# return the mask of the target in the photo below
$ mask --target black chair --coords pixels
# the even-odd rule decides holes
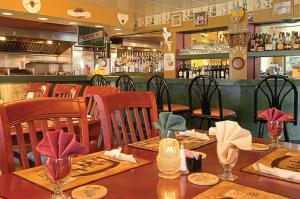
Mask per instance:
[[[203,120],[208,120],[208,128],[211,127],[211,121],[221,121],[225,119],[232,118],[236,117],[236,113],[232,110],[228,109],[223,109],[221,93],[220,88],[218,82],[214,79],[208,76],[202,76],[202,75],[194,78],[191,82],[189,86],[189,102],[191,118],[196,117],[201,119],[200,126],[201,130]],[[216,96],[217,103],[217,107],[213,109],[212,98]]]
[[[116,87],[120,89],[122,91],[136,91],[135,84],[132,78],[127,75],[121,75],[121,77],[120,75],[116,81]]]
[[[296,87],[292,80],[284,76],[278,75],[269,75],[262,79],[257,85],[254,92],[254,123],[260,122],[259,128],[259,132],[258,137],[263,138],[264,124],[267,122],[262,118],[258,118],[258,114],[265,110],[258,110],[258,98],[260,103],[266,100],[267,104],[264,109],[272,108],[274,107],[282,111],[284,101],[289,98],[287,96],[292,95],[293,103],[293,114],[286,112],[290,119],[289,123],[294,123],[292,124],[297,125],[298,101],[298,92]],[[288,142],[290,141],[287,130],[286,123],[284,123],[284,131],[285,141]]]
[[[110,86],[110,82],[105,79],[102,75],[97,74],[95,75],[91,78],[90,85],[93,86]]]
[[[182,114],[182,113],[187,112],[189,111],[189,107],[185,105],[179,104],[172,104],[169,92],[168,85],[166,81],[163,77],[158,75],[154,75],[148,80],[147,85],[147,91],[151,91],[154,92],[156,99],[157,104],[159,113],[160,112],[165,111]],[[164,99],[166,99],[167,104],[164,104]]]

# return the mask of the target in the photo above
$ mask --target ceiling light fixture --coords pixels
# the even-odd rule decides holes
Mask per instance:
[[[53,44],[53,41],[52,40],[48,40],[47,43],[48,44]]]
[[[69,22],[70,25],[77,25],[77,22]]]
[[[2,15],[8,16],[12,16],[14,14],[7,12],[2,12]]]
[[[5,41],[6,39],[6,37],[0,36],[0,41]]]
[[[98,25],[94,26],[97,28],[102,28],[104,26]]]
[[[49,19],[44,17],[39,17],[38,20],[45,21],[47,21]]]
[[[120,31],[123,29],[117,28],[116,28],[113,30]]]
[[[121,32],[115,34],[119,35],[122,35],[124,33],[119,33]]]

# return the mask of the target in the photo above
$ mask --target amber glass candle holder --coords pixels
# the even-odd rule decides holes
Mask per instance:
[[[179,171],[180,167],[180,152],[179,143],[176,139],[170,138],[165,138],[160,141],[159,148],[159,152],[157,158],[157,163],[159,171],[159,177],[167,179],[174,179],[179,177],[180,175]]]

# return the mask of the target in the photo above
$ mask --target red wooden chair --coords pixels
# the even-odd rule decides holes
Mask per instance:
[[[39,98],[37,99],[23,100],[15,102],[3,104],[0,104],[0,164],[2,173],[9,173],[15,171],[14,153],[17,149],[20,155],[20,159],[23,169],[26,169],[30,167],[30,163],[27,152],[31,150],[34,157],[34,165],[37,166],[41,165],[41,157],[35,148],[47,131],[52,130],[58,130],[63,129],[64,131],[76,133],[78,140],[89,147],[88,127],[86,110],[84,101],[80,99],[44,98]],[[77,117],[77,123],[73,120]]]
[[[98,150],[101,148],[102,142],[102,135],[100,125],[100,112],[99,108],[96,104],[94,97],[95,95],[102,96],[109,94],[121,92],[119,88],[117,88],[109,86],[86,86],[83,94],[83,98],[85,99],[87,110],[89,126],[89,127],[90,148],[92,152],[100,151]]]
[[[106,150],[108,150],[118,146],[147,139],[158,135],[157,131],[153,126],[153,122],[158,121],[158,115],[155,96],[152,92],[123,92],[102,96],[95,96],[95,99],[101,111],[100,117],[101,119],[101,124],[104,140],[104,146]]]
[[[56,84],[53,91],[52,96],[52,97],[69,98],[77,98],[79,95],[80,91],[82,87],[81,85],[73,84]]]
[[[27,86],[25,96],[26,99],[37,98],[48,97],[50,89],[52,85],[53,84],[42,82],[37,82],[35,83],[29,83]]]

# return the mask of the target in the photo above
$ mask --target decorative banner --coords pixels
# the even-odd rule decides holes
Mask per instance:
[[[96,46],[104,46],[104,41],[105,35],[104,37],[104,32],[103,28],[92,27],[82,26],[78,26],[78,45]]]
[[[174,71],[175,69],[175,54],[173,53],[165,53],[164,56],[164,70],[169,71]]]

